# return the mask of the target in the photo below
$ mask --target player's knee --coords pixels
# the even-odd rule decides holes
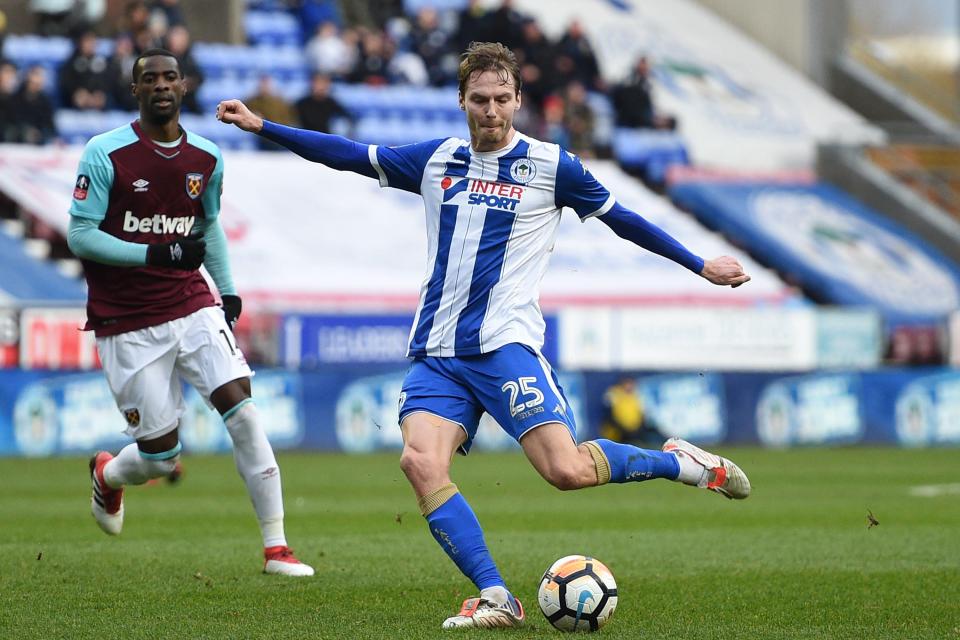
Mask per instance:
[[[408,446],[403,449],[400,460],[400,468],[408,479],[415,484],[419,482],[428,481],[432,479],[436,476],[438,477],[444,473],[443,465],[438,463],[436,456],[432,455],[428,452],[418,450],[412,447]]]
[[[547,482],[556,488],[563,491],[575,490],[583,487],[582,477],[578,470],[564,466],[553,466],[543,474]]]

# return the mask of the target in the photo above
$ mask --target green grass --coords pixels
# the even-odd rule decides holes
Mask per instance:
[[[536,587],[542,571],[559,556],[582,552],[598,557],[612,569],[620,590],[620,606],[601,634],[609,637],[690,640],[701,638],[789,639],[858,638],[960,639],[960,495],[912,497],[911,486],[957,482],[960,454],[957,450],[906,451],[885,449],[809,450],[782,452],[735,448],[726,452],[750,474],[755,494],[745,502],[731,502],[709,493],[661,481],[562,493],[547,486],[518,454],[477,454],[455,462],[453,475],[485,526],[487,541],[509,585],[528,606],[528,628],[508,633],[511,638],[558,637],[536,608]],[[315,565],[319,574],[310,580],[261,575],[259,536],[251,508],[230,457],[187,458],[183,483],[132,488],[127,493],[125,530],[118,539],[102,535],[90,516],[86,459],[0,460],[0,638],[269,638],[482,638],[497,632],[440,632],[439,625],[473,590],[429,535],[393,454],[354,457],[312,454],[281,454],[289,539],[302,559]],[[881,524],[868,530],[868,508]]]

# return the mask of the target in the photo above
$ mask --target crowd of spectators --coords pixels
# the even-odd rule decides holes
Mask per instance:
[[[580,23],[573,20],[559,39],[549,39],[535,19],[518,11],[510,0],[488,10],[479,0],[470,0],[462,11],[440,13],[432,8],[422,8],[413,16],[405,16],[401,0],[290,0],[288,10],[301,19],[305,57],[312,75],[307,94],[292,103],[281,97],[270,77],[260,77],[255,95],[245,96],[253,109],[278,122],[329,132],[334,118],[350,118],[350,113],[331,96],[331,82],[358,83],[369,85],[404,84],[441,87],[456,87],[459,55],[471,41],[499,41],[513,49],[520,64],[524,105],[515,123],[519,130],[589,157],[595,153],[595,115],[587,98],[592,91],[609,95],[614,106],[617,127],[674,128],[675,121],[655,112],[651,95],[649,62],[642,58],[624,84],[609,87],[602,76],[593,48]],[[188,84],[183,109],[200,113],[196,95],[205,78],[191,51],[191,36],[178,0],[132,0],[126,4],[121,23],[113,30],[113,48],[108,56],[99,49],[95,28],[101,31],[105,0],[31,0],[39,34],[69,35],[74,41],[74,51],[58,70],[54,99],[44,94],[44,68],[17,69],[7,60],[0,67],[0,110],[3,141],[42,143],[56,136],[52,116],[55,105],[79,110],[136,109],[130,89],[130,73],[135,56],[148,48],[163,46],[177,55]]]

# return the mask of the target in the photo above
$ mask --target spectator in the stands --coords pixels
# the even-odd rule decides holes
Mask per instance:
[[[272,79],[269,75],[262,75],[259,79],[256,93],[244,101],[248,108],[260,117],[282,125],[296,125],[296,116],[293,107],[281,96],[275,91]],[[276,144],[261,136],[257,136],[258,147],[262,150],[284,150],[281,146]]]
[[[330,23],[336,26],[342,24],[339,3],[334,0],[295,0],[293,4],[300,24],[302,42],[306,43],[315,35],[323,24]]]
[[[514,50],[522,41],[523,24],[530,19],[513,8],[513,0],[502,0],[501,5],[496,9],[489,12],[486,17],[487,35],[490,41],[499,42]]]
[[[551,95],[544,101],[543,110],[543,128],[542,133],[539,137],[545,141],[553,143],[558,145],[565,150],[569,150],[570,146],[570,137],[564,121],[565,108],[563,99],[556,95]]]
[[[61,106],[82,110],[104,110],[107,106],[113,83],[108,58],[97,52],[97,39],[94,31],[83,31],[76,40],[73,53],[61,66],[58,73],[58,84]]]
[[[299,123],[302,128],[331,134],[331,121],[335,118],[351,119],[351,115],[331,94],[331,78],[324,74],[316,73],[312,76],[310,93],[295,104]]]
[[[133,43],[129,35],[124,33],[117,36],[114,40],[114,47],[109,66],[111,82],[111,96],[114,107],[121,110],[134,111],[138,109],[138,103],[132,92],[131,84],[132,70],[136,57]]]
[[[489,35],[489,15],[486,8],[482,4],[482,0],[469,0],[466,7],[458,13],[456,34],[454,38],[456,51],[464,51],[472,41],[489,41],[493,39]]]
[[[351,27],[375,30],[382,29],[391,18],[404,15],[404,0],[339,0],[338,4],[343,16],[344,24]]]
[[[388,83],[388,68],[392,55],[391,46],[385,34],[381,31],[367,31],[362,32],[359,50],[359,54],[356,65],[348,76],[349,81],[357,83],[364,83],[372,85],[383,85]]]
[[[157,16],[161,16],[168,30],[169,29],[176,26],[185,26],[186,24],[182,9],[179,0],[153,0],[150,6],[151,19]]]
[[[166,34],[166,49],[175,55],[179,62],[180,71],[184,78],[184,84],[186,91],[183,97],[182,104],[188,111],[195,113],[202,113],[198,100],[198,91],[204,80],[204,74],[192,54],[192,45],[189,31],[182,24],[171,27]]]
[[[30,0],[28,4],[30,12],[34,14],[36,21],[36,32],[43,36],[67,36],[77,21],[76,0]]]
[[[123,20],[119,31],[127,34],[135,41],[135,35],[144,29],[148,28],[150,17],[150,10],[145,0],[130,0],[125,6]]]
[[[352,30],[342,38],[336,24],[330,21],[321,23],[317,28],[315,36],[308,42],[306,49],[306,58],[311,71],[329,75],[336,78],[342,78],[354,67],[357,58],[356,33]]]
[[[17,91],[18,77],[18,71],[16,65],[10,61],[0,59],[0,142],[14,142],[17,135],[17,128],[18,124],[14,116],[14,99]]]
[[[158,38],[150,27],[145,27],[132,34],[132,39],[134,52],[138,55],[150,49],[162,47],[162,40]]]
[[[663,129],[676,129],[676,119],[671,116],[657,113],[653,99],[650,78],[650,67],[649,60],[643,55],[637,60],[627,80],[613,88],[612,99],[616,116],[616,124],[621,127]]]
[[[569,150],[583,157],[593,157],[595,122],[594,113],[587,100],[587,91],[581,82],[575,80],[568,84],[565,93],[565,103],[563,121],[569,137]]]
[[[557,55],[555,61],[555,68],[562,79],[576,79],[590,90],[603,91],[604,88],[597,61],[592,47],[583,30],[582,26],[578,20],[573,20],[556,46]]]
[[[521,43],[514,49],[523,64],[534,64],[540,71],[540,79],[545,93],[554,93],[558,87],[558,80],[554,70],[556,51],[555,47],[545,35],[535,20],[529,19],[523,22],[522,30]]]
[[[431,7],[424,7],[419,10],[411,33],[412,49],[425,63],[430,84],[437,86],[443,86],[456,83],[459,60],[452,50],[449,35],[440,25],[439,16],[436,10]]]
[[[4,43],[6,38],[7,30],[7,18],[5,13],[0,9],[0,54],[1,56],[4,49]]]
[[[46,72],[43,66],[35,65],[28,69],[19,89],[12,102],[12,108],[13,118],[16,123],[15,141],[30,144],[43,144],[56,136],[56,131],[53,119],[53,108],[51,100],[45,91],[46,81]]]

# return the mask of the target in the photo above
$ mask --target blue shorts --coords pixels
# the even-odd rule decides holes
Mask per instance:
[[[467,438],[458,451],[464,455],[469,451],[478,428],[480,418],[484,411],[490,414],[503,429],[517,441],[529,430],[546,423],[559,422],[567,426],[572,438],[576,441],[576,429],[573,415],[555,374],[547,361],[532,347],[512,342],[490,353],[466,357],[419,357],[414,360],[404,380],[400,397],[399,423],[412,413],[422,412],[432,414],[457,424],[465,431]]]

